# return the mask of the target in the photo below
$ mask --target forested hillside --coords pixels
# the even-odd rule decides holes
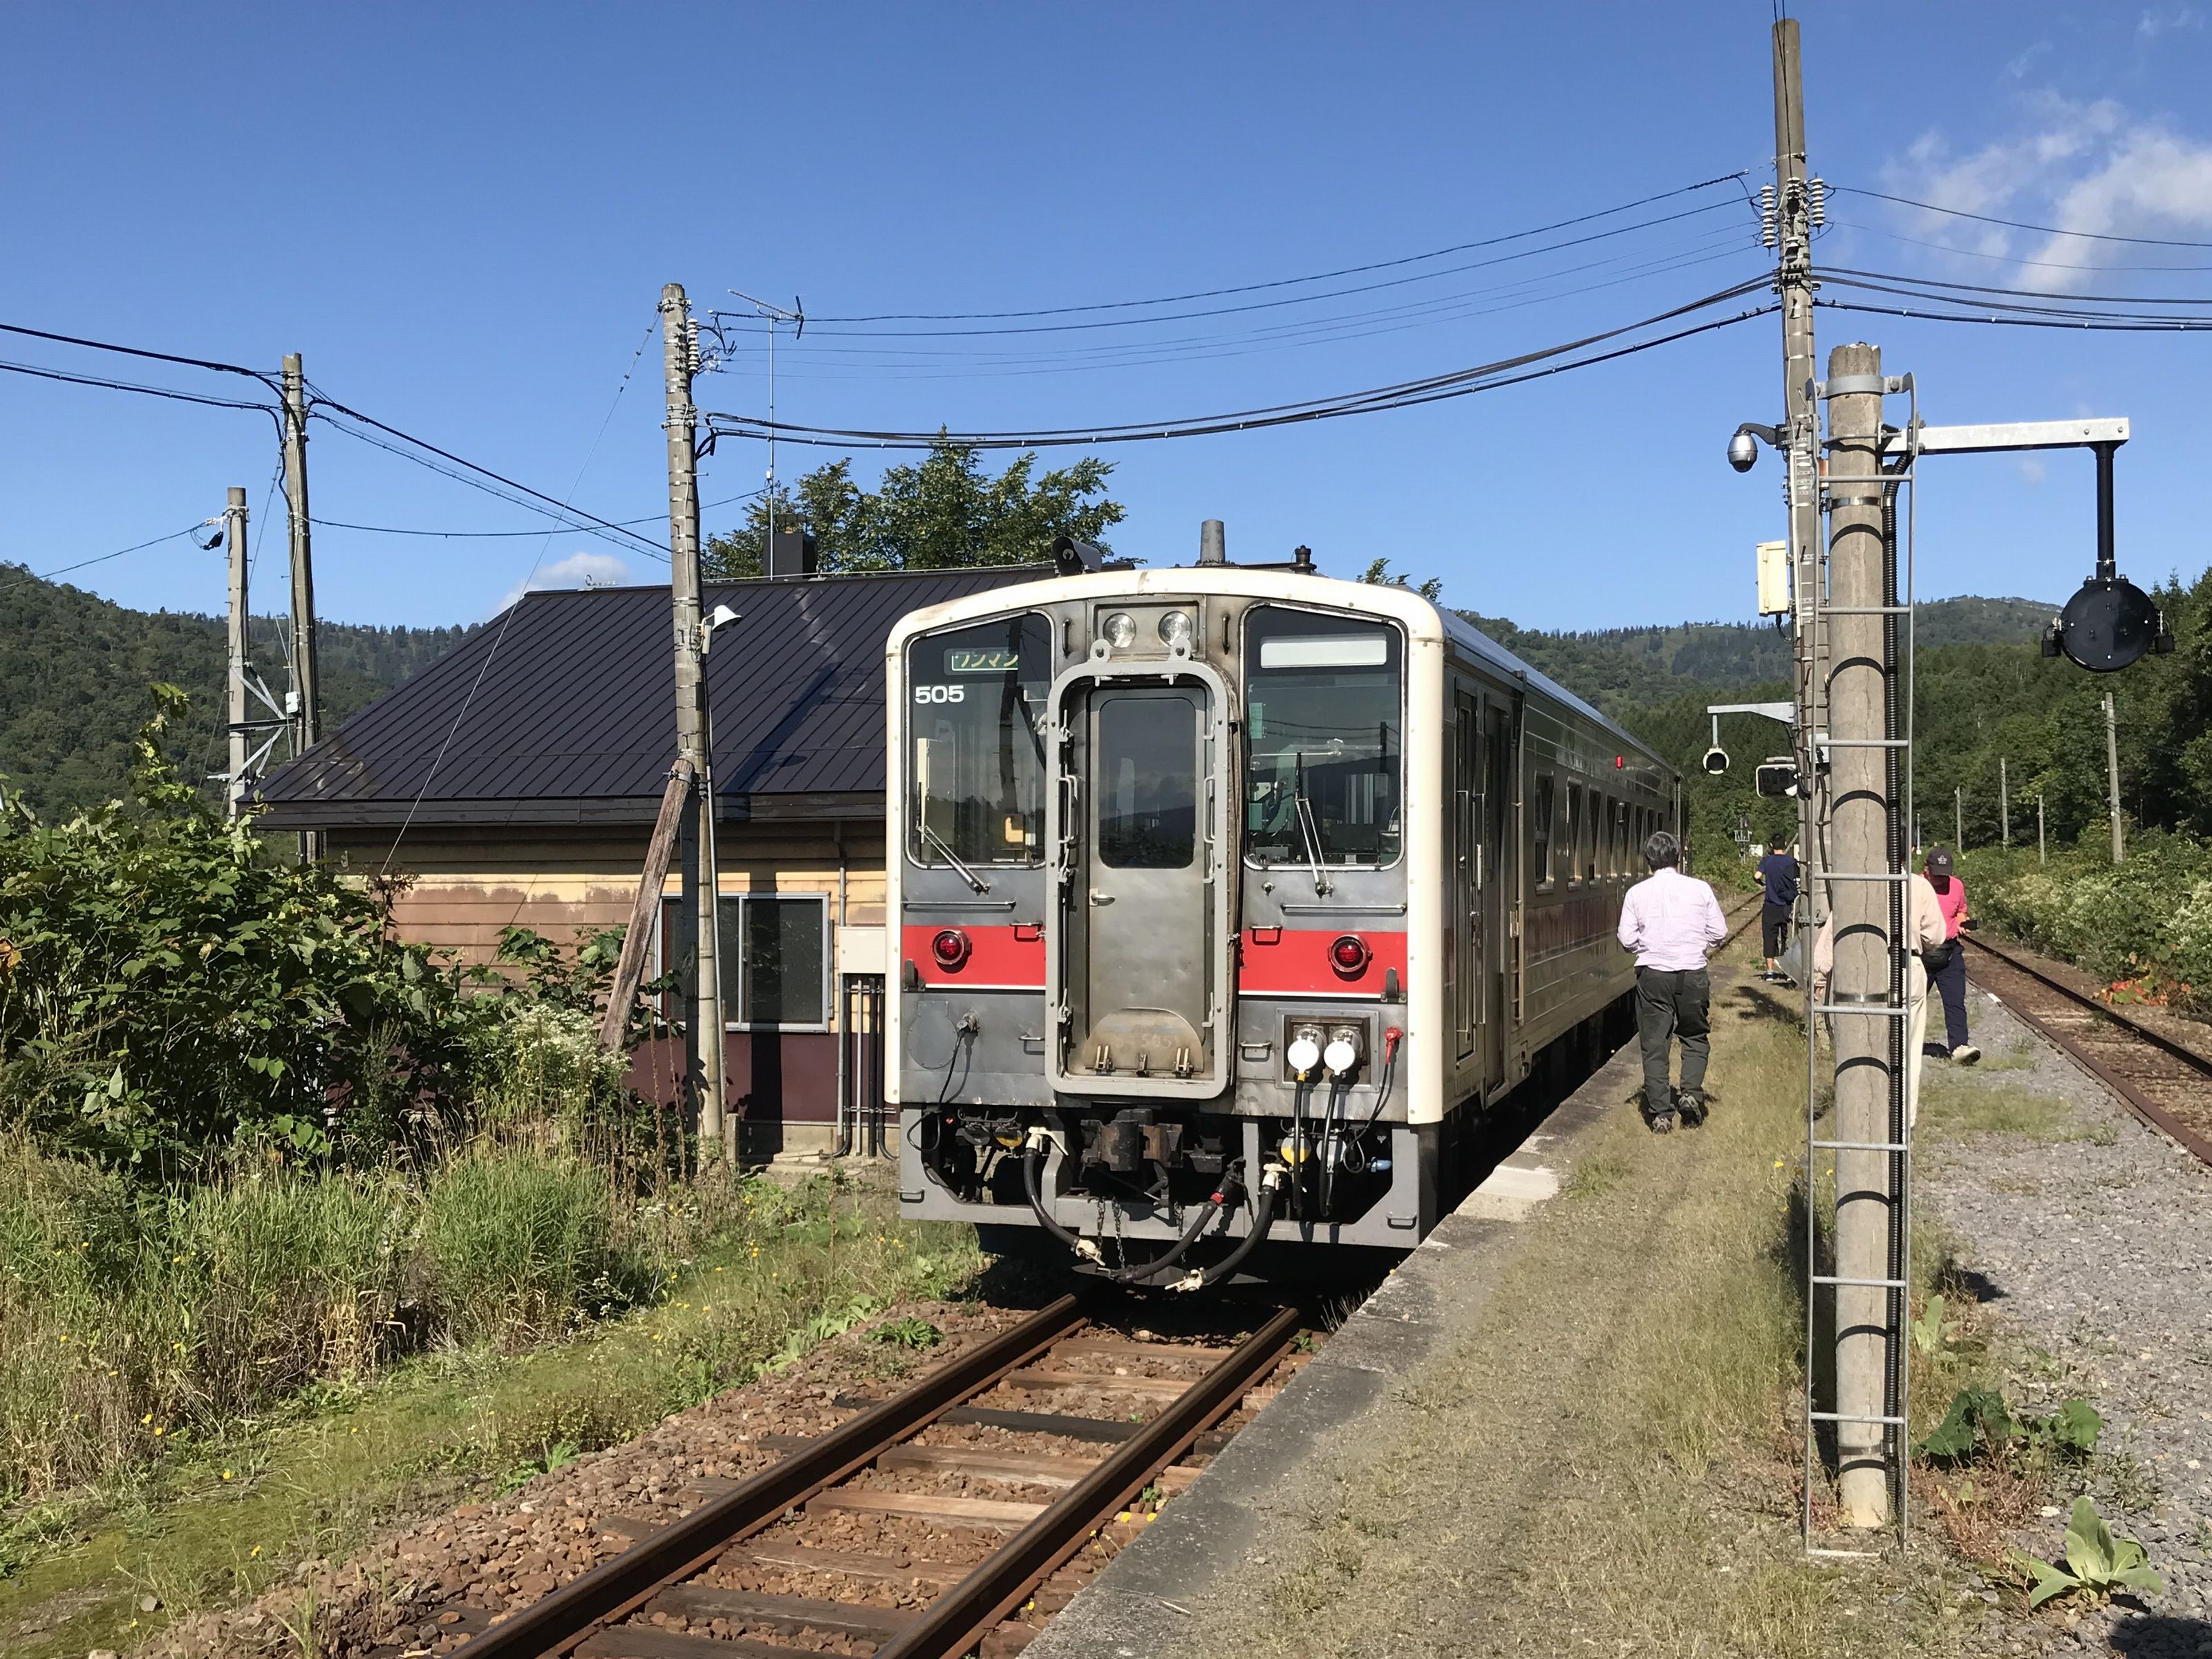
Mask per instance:
[[[134,611],[74,587],[40,580],[19,567],[0,564],[0,787],[50,821],[122,794],[129,769],[131,737],[152,714],[149,684],[162,681],[184,689],[206,734],[204,750],[185,756],[198,772],[214,772],[223,764],[225,629],[221,619],[192,614]],[[318,629],[325,726],[343,719],[461,641],[466,629],[384,629],[325,623]],[[271,690],[281,696],[285,682],[283,624],[257,617],[252,635],[252,658]]]

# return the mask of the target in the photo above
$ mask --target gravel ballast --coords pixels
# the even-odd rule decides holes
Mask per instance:
[[[1965,1242],[1962,1261],[1982,1298],[2031,1357],[2048,1399],[2025,1402],[2039,1410],[2070,1394],[2088,1399],[2107,1421],[2098,1454],[2079,1481],[2118,1532],[2142,1539],[2166,1593],[2072,1617],[2051,1611],[2024,1621],[1994,1620],[1978,1633],[1981,1651],[2010,1656],[2115,1651],[2147,1659],[2212,1659],[2212,1171],[2143,1123],[2094,1079],[2020,1023],[1995,999],[1978,988],[1970,994],[1975,1039],[1990,1056],[2027,1065],[1974,1073],[1930,1060],[1930,1071],[1972,1086],[2021,1090],[2065,1102],[2067,1139],[1996,1133],[1923,1142],[1917,1194],[1923,1209]],[[2057,1494],[2054,1513],[2017,1539],[2021,1549],[2058,1560],[2071,1492]]]

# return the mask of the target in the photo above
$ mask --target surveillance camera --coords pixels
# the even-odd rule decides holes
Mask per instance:
[[[1737,472],[1744,472],[1752,469],[1758,460],[1758,444],[1753,436],[1746,431],[1739,430],[1729,439],[1727,453],[1729,464]]]

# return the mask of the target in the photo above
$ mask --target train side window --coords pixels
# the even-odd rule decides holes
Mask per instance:
[[[1562,838],[1566,878],[1571,885],[1581,879],[1584,824],[1583,786],[1571,781],[1567,785],[1565,801],[1565,817]]]
[[[1536,775],[1532,829],[1534,839],[1532,860],[1539,889],[1547,889],[1553,884],[1552,851],[1554,816],[1554,779],[1548,773]]]

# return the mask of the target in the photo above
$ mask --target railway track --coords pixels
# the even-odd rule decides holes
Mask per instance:
[[[696,1483],[702,1501],[687,1515],[638,1535],[626,1549],[452,1650],[477,1659],[572,1653],[582,1659],[777,1659],[825,1652],[901,1659],[945,1659],[974,1651],[989,1659],[1015,1654],[1103,1560],[1089,1545],[1127,1540],[1144,1522],[1128,1506],[1187,1487],[1271,1378],[1296,1366],[1301,1315],[1285,1307],[1224,1346],[1124,1335],[1091,1322],[1091,1304],[1070,1294],[881,1400],[840,1397],[855,1414],[819,1437],[780,1438],[782,1458],[743,1480]]]
[[[2024,956],[1970,934],[1960,934],[1976,951],[1976,980],[2020,1018],[2112,1089],[2136,1115],[2207,1164],[2212,1165],[2212,1060],[2063,981]]]

